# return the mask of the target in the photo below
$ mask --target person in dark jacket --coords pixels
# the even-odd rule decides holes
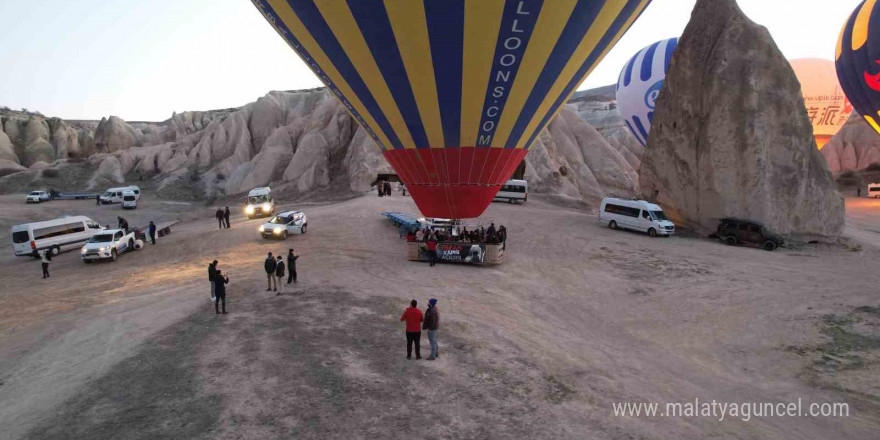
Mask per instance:
[[[216,212],[215,213],[215,217],[218,221],[218,228],[221,229],[224,227],[224,213],[222,209],[218,208]]]
[[[438,356],[438,346],[436,338],[436,333],[439,328],[440,319],[439,316],[439,312],[436,306],[437,300],[433,298],[429,300],[428,308],[425,313],[422,329],[427,330],[428,339],[430,344],[431,353],[427,360],[435,360]]]
[[[390,197],[392,194],[392,189],[391,182],[386,182],[384,186],[385,195]]]
[[[289,249],[289,252],[287,256],[287,269],[289,274],[288,277],[287,284],[290,284],[293,280],[293,283],[297,283],[296,261],[300,256],[294,252],[294,249]]]
[[[229,281],[228,277],[222,274],[221,270],[218,269],[214,277],[215,292],[216,296],[215,305],[215,313],[220,314],[221,312],[219,307],[222,301],[222,313],[225,314],[227,313],[225,306],[226,304],[226,293],[225,286]]]
[[[279,255],[276,262],[275,269],[276,283],[276,287],[281,284],[281,290],[275,295],[277,296],[284,292],[284,288],[283,279],[285,275],[285,264],[283,260],[283,257]]]
[[[436,236],[432,233],[427,239],[426,246],[429,256],[430,266],[434,266],[438,260],[437,252],[437,248],[438,244]]]
[[[422,313],[417,307],[417,302],[414,298],[411,302],[411,307],[406,309],[400,319],[400,321],[406,323],[407,355],[407,359],[411,359],[413,345],[415,345],[416,358],[417,360],[421,359],[420,352],[420,347],[421,325],[424,319]]]
[[[100,195],[96,195],[96,205],[99,206],[101,205]]]
[[[226,228],[230,228],[230,211],[228,206],[226,206],[224,212],[224,219]]]
[[[152,245],[156,245],[156,226],[153,221],[150,221],[148,229],[149,238],[150,238]]]
[[[506,228],[502,225],[501,225],[498,230],[497,236],[498,238],[498,242],[502,244],[502,250],[506,250],[506,244],[507,232]]]
[[[218,262],[219,261],[215,260],[209,264],[208,271],[208,279],[211,286],[211,302],[215,302],[216,300],[215,288],[214,279],[216,275],[217,271],[217,266]]]
[[[264,269],[267,275],[268,285],[267,291],[273,291],[273,284],[275,281],[275,277],[276,261],[273,256],[271,252],[269,252],[265,261],[264,262]],[[275,284],[275,289],[277,292],[277,284]]]
[[[119,218],[118,216],[118,228],[124,230],[127,234],[129,226],[129,225],[126,219],[125,219],[120,216]]]

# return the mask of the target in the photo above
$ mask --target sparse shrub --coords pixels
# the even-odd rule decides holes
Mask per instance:
[[[217,173],[216,175],[216,179],[219,181],[222,181],[226,179],[225,175],[221,173]]]
[[[880,162],[875,162],[870,164],[866,167],[866,169],[867,171],[876,172],[880,171]]]
[[[42,176],[45,177],[53,178],[55,177],[59,177],[60,174],[58,170],[53,168],[49,168],[42,170]]]
[[[836,180],[839,185],[848,186],[854,186],[861,185],[861,179],[853,170],[849,170],[842,173],[838,176]]]

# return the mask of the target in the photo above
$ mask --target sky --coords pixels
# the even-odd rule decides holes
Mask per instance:
[[[162,121],[176,111],[219,109],[244,105],[273,90],[288,90],[318,87],[322,84],[275,32],[248,0],[162,0],[136,1],[80,0],[0,0],[0,106],[23,108],[66,119],[96,119],[113,114],[129,121]],[[767,27],[786,58],[832,58],[840,29],[860,0],[739,0],[740,7],[752,20]],[[696,0],[655,0],[582,85],[581,90],[615,83],[623,64],[641,48],[661,39],[679,36],[685,28]]]

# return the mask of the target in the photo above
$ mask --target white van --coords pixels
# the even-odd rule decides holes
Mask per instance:
[[[53,220],[17,225],[11,228],[12,239],[14,250],[16,256],[36,256],[39,251],[51,249],[53,255],[57,255],[63,248],[70,246],[78,246],[87,241],[95,234],[104,231],[102,227],[96,222],[85,216],[69,216]]]
[[[495,196],[494,200],[506,200],[510,203],[516,204],[520,201],[527,202],[528,190],[527,181],[511,179],[506,182]]]
[[[135,194],[136,200],[140,200],[140,188],[137,186],[131,185],[133,186],[109,188],[100,196],[101,204],[107,204],[122,203],[123,199],[123,192],[130,191]]]
[[[137,209],[137,197],[133,191],[125,190],[127,191],[123,191],[122,202],[122,209]]]
[[[870,183],[872,184],[868,184],[868,190],[867,197],[872,198],[880,198],[880,183]]]
[[[257,217],[274,215],[275,209],[275,202],[271,195],[271,189],[268,187],[258,187],[249,191],[245,208],[245,214],[250,219]]]
[[[665,215],[661,207],[643,200],[628,200],[613,198],[603,198],[600,207],[599,222],[614,230],[619,228],[645,232],[652,237],[659,236],[668,236],[674,234],[675,226]]]

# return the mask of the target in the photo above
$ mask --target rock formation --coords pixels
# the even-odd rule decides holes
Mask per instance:
[[[668,76],[660,97],[640,170],[640,188],[644,197],[659,202],[677,222],[703,232],[714,231],[720,217],[741,217],[761,221],[771,230],[798,239],[839,236],[844,226],[844,200],[836,191],[828,166],[816,148],[797,80],[789,64],[777,48],[767,30],[748,19],[733,0],[698,0],[671,63]]]
[[[22,156],[24,166],[54,167],[62,170],[91,166],[91,176],[88,180],[69,184],[97,188],[128,181],[151,187],[171,197],[183,196],[183,191],[191,191],[193,197],[209,197],[243,193],[256,186],[283,185],[285,191],[304,193],[336,183],[357,192],[368,191],[379,174],[394,174],[378,147],[335,98],[324,89],[272,93],[240,108],[201,112],[174,113],[169,120],[159,123],[125,122],[114,115],[99,122],[50,120],[34,115],[14,115],[13,134],[25,146],[18,155],[14,141],[4,142],[5,133],[0,132],[0,160],[5,159],[12,164]],[[565,108],[539,138],[527,158],[526,175],[534,192],[549,192],[594,201],[608,194],[632,196],[637,188],[636,156],[621,143],[615,147],[608,143],[598,131],[579,118],[572,108]],[[0,190],[14,187],[12,178],[22,185],[30,185],[42,175],[22,173],[21,177],[9,176],[0,181]],[[4,163],[0,174],[27,170]],[[88,158],[72,164],[67,158]]]
[[[604,137],[606,141],[620,153],[634,169],[638,170],[644,148],[628,130],[616,107],[615,85],[595,89],[576,92],[569,101],[567,105],[583,120],[587,122],[597,130]]]
[[[827,162],[832,172],[837,173],[849,170],[861,170],[874,163],[880,163],[880,137],[873,128],[868,125],[860,115],[853,114],[847,122],[841,129],[825,146],[820,152]]]

